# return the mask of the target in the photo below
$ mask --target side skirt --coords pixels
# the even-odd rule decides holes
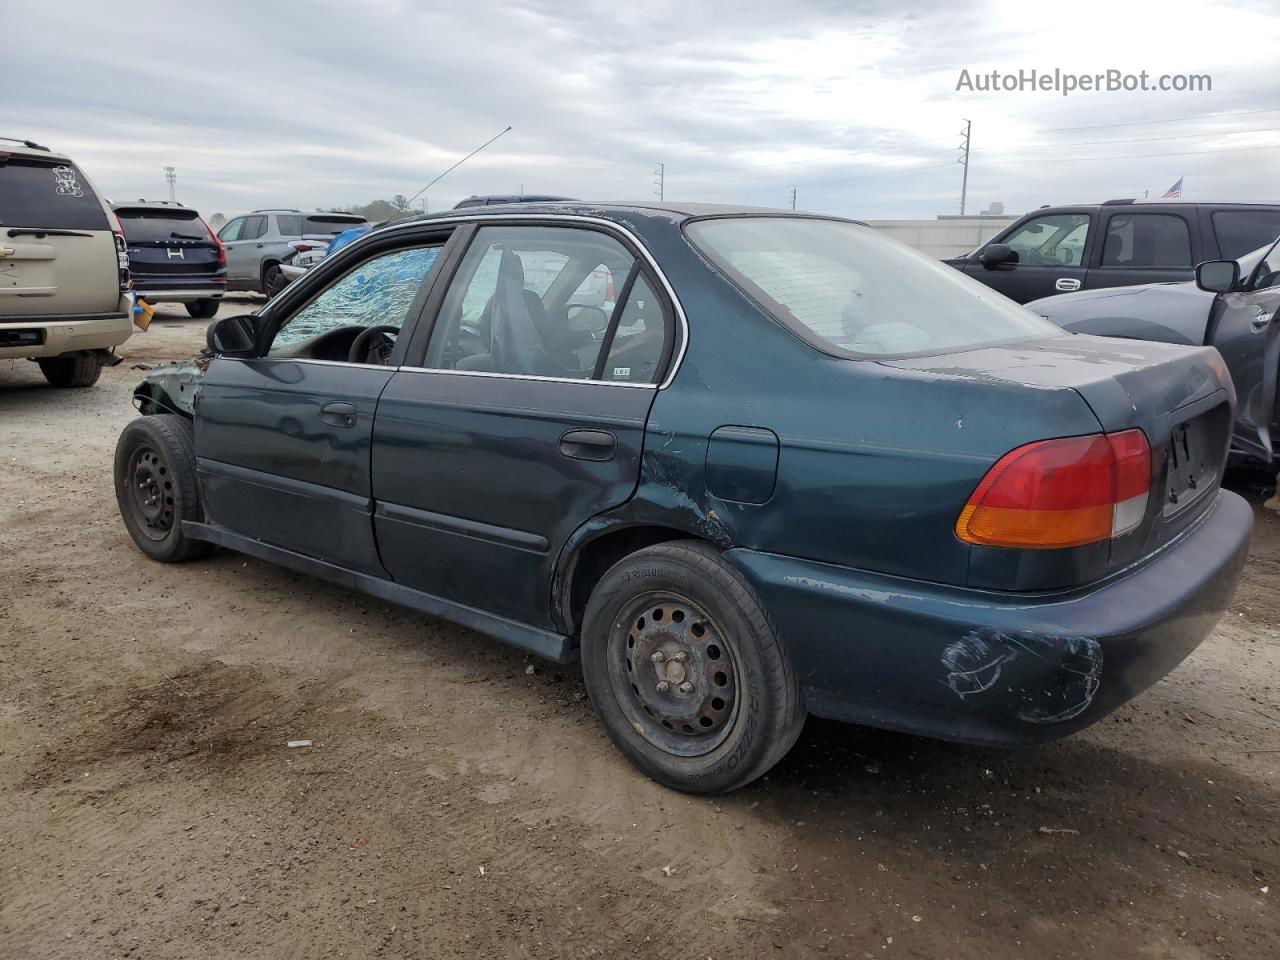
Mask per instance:
[[[183,521],[182,528],[185,536],[208,542],[384,599],[475,630],[560,664],[570,663],[576,659],[577,650],[569,637],[521,623],[401,585],[389,580],[357,572],[240,535],[212,524]]]

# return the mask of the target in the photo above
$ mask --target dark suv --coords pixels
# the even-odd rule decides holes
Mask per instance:
[[[968,255],[944,261],[1020,303],[1076,290],[1162,282],[1192,282],[1195,264],[1207,260],[1236,259],[1280,236],[1280,205],[1166,202],[1143,202],[1127,199],[1088,205],[1045,207],[1029,213]]]
[[[226,253],[220,241],[195,210],[175,202],[140,200],[134,203],[116,203],[112,205],[126,240],[134,291],[149,303],[182,302],[192,317],[210,318],[215,315],[227,284]]]

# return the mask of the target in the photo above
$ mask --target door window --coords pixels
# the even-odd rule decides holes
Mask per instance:
[[[275,335],[268,355],[357,362],[387,362],[395,337],[405,322],[422,282],[442,247],[442,243],[387,252],[359,264],[326,288],[308,304],[286,320]],[[386,327],[385,335],[370,347],[382,347],[352,360],[349,353],[357,337],[370,327]]]
[[[1280,211],[1220,211],[1212,213],[1213,227],[1218,241],[1221,258],[1236,259],[1263,246],[1273,243],[1280,234]]]
[[[1032,265],[1081,266],[1089,228],[1090,216],[1083,214],[1059,214],[1034,218],[1014,230],[1003,242],[1019,253],[1019,263]]]
[[[302,234],[302,215],[277,215],[276,219],[277,229],[278,233],[282,236],[289,237],[300,237]]]
[[[1170,214],[1141,213],[1133,214],[1113,214],[1109,221],[1100,264],[1104,267],[1191,267],[1192,259],[1189,228],[1182,217]]]
[[[428,349],[426,364],[430,368],[578,379],[593,378],[615,306],[603,298],[608,292],[608,279],[598,304],[575,299],[586,295],[602,269],[607,278],[628,275],[635,258],[617,241],[597,231],[559,227],[485,226],[477,232],[446,294]]]
[[[244,240],[252,240],[260,237],[265,233],[266,217],[261,215],[246,217],[245,222],[239,239]]]
[[[1277,245],[1273,245],[1263,258],[1255,269],[1252,281],[1252,289],[1257,290],[1280,286],[1280,252],[1278,252]]]
[[[218,235],[220,240],[225,243],[240,240],[243,227],[247,218],[242,217],[234,219],[229,222],[220,230]]]
[[[601,375],[604,380],[613,382],[654,383],[662,366],[666,337],[666,320],[661,302],[654,293],[647,279],[642,275],[637,277],[622,308]]]

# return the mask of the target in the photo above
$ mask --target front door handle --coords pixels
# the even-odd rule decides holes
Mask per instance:
[[[1071,292],[1078,291],[1081,287],[1081,281],[1076,278],[1058,278],[1055,282],[1055,289],[1062,292]]]
[[[335,401],[325,404],[321,409],[321,419],[325,424],[343,428],[350,428],[355,426],[357,422],[357,414],[355,405],[349,402]]]
[[[607,461],[613,458],[617,445],[616,437],[607,431],[588,429],[567,431],[560,439],[560,450],[563,455],[572,459],[592,461]]]
[[[1258,306],[1254,318],[1250,321],[1251,330],[1255,333],[1261,333],[1266,329],[1271,319],[1271,314],[1264,308]]]

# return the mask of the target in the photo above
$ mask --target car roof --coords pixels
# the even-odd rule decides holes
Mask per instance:
[[[136,201],[124,201],[114,202],[110,204],[112,211],[117,211],[133,209],[146,209],[196,212],[194,208],[175,201],[151,201],[140,199]]]
[[[640,212],[664,215],[676,223],[695,218],[760,215],[826,219],[860,222],[846,218],[785,209],[731,204],[713,204],[690,202],[614,201],[607,202],[565,201],[561,202],[530,202],[476,206],[417,215],[389,222],[383,226],[402,226],[406,224],[478,217],[499,217],[517,214],[526,216],[539,214],[589,216],[624,221],[629,214]]]
[[[1096,202],[1057,204],[1046,204],[1027,213],[1043,215],[1046,211],[1065,210],[1125,209],[1130,208],[1144,209],[1161,208],[1193,209],[1204,207],[1211,207],[1217,209],[1280,209],[1280,204],[1230,201],[1193,201],[1125,198]]]
[[[66,155],[50,150],[49,148],[31,141],[4,137],[0,137],[0,154],[7,154],[13,156],[28,157],[47,161],[51,159],[64,161],[68,163],[73,162]]]

